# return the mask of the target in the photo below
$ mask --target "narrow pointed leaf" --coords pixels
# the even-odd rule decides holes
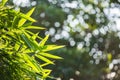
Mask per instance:
[[[36,30],[41,29],[39,30],[44,29],[45,29],[45,28],[37,26],[28,26],[23,29],[38,29]]]
[[[44,73],[43,78],[46,78],[51,72],[51,70],[45,69],[44,68],[45,75]]]
[[[41,68],[42,67],[49,65],[51,63],[43,63],[45,64],[41,64]]]
[[[15,16],[12,23],[12,28],[15,28],[17,26],[19,18],[16,16]]]
[[[26,30],[26,32],[33,36],[36,35],[34,33],[28,30]],[[44,39],[39,36],[36,37],[41,40]]]
[[[34,22],[36,20],[30,19],[30,17],[32,14],[34,12],[35,8],[32,8],[26,15],[22,15],[24,18],[23,18],[19,22],[18,26],[20,27],[21,26],[27,21],[27,19],[31,21],[32,20]],[[24,19],[25,18],[25,19]],[[29,18],[29,19],[28,18]]]
[[[40,55],[50,58],[55,59],[63,59],[61,57],[57,56],[47,53],[40,53]]]
[[[35,56],[40,59],[48,63],[53,64],[55,64],[53,62],[46,58],[40,55],[38,55],[36,54]]]
[[[23,34],[21,36],[25,42],[28,46],[28,47],[32,48],[32,44],[31,46],[30,42],[27,37]]]
[[[41,51],[47,52],[46,51],[56,50],[55,49],[63,48],[64,46],[51,45],[46,45],[46,48]]]
[[[40,42],[39,46],[44,46],[44,45],[48,39],[49,35],[48,35]]]
[[[33,58],[31,58],[26,54],[24,54],[23,57],[30,67],[32,67],[32,68],[35,72],[39,72],[39,68],[34,62],[32,59]]]
[[[32,38],[34,41],[37,37],[39,33],[36,33],[36,34],[32,36]]]
[[[29,48],[35,51],[39,49],[38,45],[34,43],[35,42],[30,40],[32,39],[28,39],[23,33],[21,36],[22,38],[25,42]]]
[[[4,6],[8,0],[2,0],[2,6]]]
[[[36,20],[22,13],[20,13],[19,16],[20,16],[26,20],[33,21],[31,22],[36,22]],[[21,26],[19,25],[25,23],[23,22],[25,21],[21,21],[18,26]]]

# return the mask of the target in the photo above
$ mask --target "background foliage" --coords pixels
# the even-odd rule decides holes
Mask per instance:
[[[56,66],[51,66],[51,69],[53,69],[52,75],[53,75],[59,79],[66,80],[88,80],[89,77],[89,80],[119,80],[120,76],[120,48],[119,50],[120,44],[120,29],[118,24],[120,23],[119,16],[120,18],[119,11],[120,5],[119,7],[120,1],[118,0],[25,0],[26,2],[25,3],[21,0],[10,0],[8,4],[13,4],[15,5],[17,10],[20,6],[22,8],[22,12],[24,12],[28,11],[31,7],[36,6],[36,10],[32,16],[39,22],[34,24],[35,25],[41,25],[47,28],[48,29],[42,32],[41,31],[41,35],[51,34],[50,35],[51,42],[50,40],[49,43],[53,42],[57,44],[62,44],[66,45],[66,47],[57,51],[58,56],[59,55],[61,56],[65,59],[56,63]],[[31,31],[35,32],[37,31],[33,30]],[[53,53],[56,53],[56,51],[53,51]]]

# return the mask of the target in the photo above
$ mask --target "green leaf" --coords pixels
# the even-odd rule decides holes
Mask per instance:
[[[22,38],[28,46],[28,47],[32,48],[32,44],[31,46],[30,42],[27,37],[23,34],[21,36]]]
[[[18,23],[19,19],[18,16],[15,16],[12,23],[12,28],[16,27]]]
[[[38,53],[41,55],[49,58],[56,59],[63,59],[61,57],[54,55],[53,55],[49,53]]]
[[[50,74],[52,70],[46,69],[44,69],[44,73],[45,73],[43,76],[43,78],[45,78]]]
[[[30,40],[32,39],[28,39],[23,33],[21,36],[22,38],[25,42],[29,48],[35,51],[39,49],[38,45],[34,43],[35,42]]]
[[[45,29],[45,28],[37,26],[26,26],[28,27],[24,27],[24,29],[38,29],[36,30],[41,29]]]
[[[2,6],[4,6],[8,0],[2,0]]]
[[[63,48],[64,46],[51,45],[46,45],[46,48],[41,51],[47,52],[46,51],[56,50],[55,49]]]
[[[27,38],[31,38],[31,35],[26,32],[27,31],[22,30],[24,34]]]
[[[37,64],[36,65],[34,59],[33,59],[29,56],[27,54],[23,54],[23,57],[30,67],[32,67],[32,68],[34,71],[39,73],[40,71],[40,70]]]
[[[20,46],[20,45],[16,43],[14,47],[16,51],[19,50]]]
[[[18,15],[25,19],[33,22],[36,22],[36,20],[22,13],[21,13]],[[22,20],[19,24],[23,24],[24,20],[22,23]],[[18,25],[18,26],[19,26],[20,25]]]
[[[54,61],[51,60],[56,59],[62,59],[62,58],[48,53],[44,53],[38,54],[43,51],[42,50],[48,49],[46,45],[45,47],[45,44],[48,39],[49,35],[47,35],[44,39],[38,36],[39,34],[40,33],[36,32],[35,33],[28,29],[37,29],[37,31],[41,29],[46,29],[38,26],[32,26],[32,23],[37,21],[29,16],[33,15],[32,14],[35,8],[32,9],[26,14],[20,12],[20,9],[16,11],[15,9],[14,11],[14,7],[5,6],[1,6],[6,4],[5,3],[9,0],[0,0],[2,1],[0,4],[0,16],[1,20],[0,29],[1,27],[0,34],[0,45],[1,61],[2,59],[1,64],[4,64],[0,66],[2,67],[7,66],[6,72],[15,73],[16,74],[10,74],[10,78],[19,77],[23,80],[26,79],[32,79],[32,80],[37,78],[38,79],[45,80],[47,76],[48,78],[51,71],[51,70],[41,68],[47,65],[54,64]],[[39,59],[41,60],[45,63],[43,64],[38,64],[41,63],[37,61]],[[38,44],[37,40],[40,39],[41,42]],[[9,78],[9,74],[8,76],[7,76],[8,78],[3,78],[5,79],[9,79]],[[3,73],[0,74],[4,74],[4,70],[3,72]],[[10,79],[10,80],[14,80],[12,79]],[[6,75],[6,73],[5,74]]]
[[[33,36],[36,35],[34,33],[28,30],[24,31],[26,32]],[[39,36],[36,37],[41,40],[44,39]]]
[[[41,68],[42,67],[49,65],[51,63],[43,63],[45,64],[41,64]]]
[[[44,46],[44,45],[48,39],[49,35],[47,35],[39,44],[39,46]]]
[[[32,38],[34,41],[36,39],[39,33],[37,33],[33,35]]]
[[[40,55],[35,54],[36,57],[48,63],[53,64],[55,64],[53,62],[46,58]]]
[[[21,14],[22,17],[24,17],[20,20],[18,25],[19,27],[23,25],[27,20],[25,19],[27,19],[33,22],[37,22],[33,19],[31,18],[30,17],[34,11],[35,9],[36,8],[32,8],[25,16],[25,14]]]

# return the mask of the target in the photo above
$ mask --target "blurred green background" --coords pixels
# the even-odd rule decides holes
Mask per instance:
[[[48,67],[53,70],[51,76],[53,76],[58,80],[120,80],[120,0],[9,0],[8,4],[14,5],[16,10],[20,8],[21,8],[21,11],[25,13],[33,7],[36,7],[36,9],[32,16],[34,18],[37,20],[37,23],[34,23],[34,25],[38,25],[46,28],[46,30],[40,32],[40,33],[43,37],[47,34],[51,34],[48,42],[49,44],[54,43],[60,45],[67,45],[64,48],[54,51],[51,52],[64,58],[63,60],[55,61],[56,65],[50,66]],[[35,30],[32,31],[35,32]]]

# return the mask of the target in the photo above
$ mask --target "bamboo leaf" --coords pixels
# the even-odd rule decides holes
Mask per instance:
[[[24,31],[33,36],[36,35],[32,32],[28,30]],[[44,39],[39,36],[36,37],[41,40]]]
[[[4,6],[8,0],[2,0],[2,6]]]
[[[46,69],[44,69],[44,73],[45,73],[43,76],[43,78],[45,78],[50,74],[52,70]]]
[[[18,23],[19,19],[18,16],[15,16],[12,23],[12,28],[16,27]]]
[[[33,21],[31,22],[36,22],[36,20],[22,13],[21,13],[18,15],[26,20]],[[23,20],[19,22],[18,26],[21,26],[19,25],[24,23],[25,22]]]
[[[20,45],[19,44],[15,44],[14,49],[15,47],[16,52],[20,47]]]
[[[61,57],[54,55],[47,53],[38,53],[41,55],[49,58],[56,59],[63,59]]]
[[[36,72],[40,72],[39,67],[36,65],[34,60],[26,54],[23,54],[23,57],[30,67],[32,67],[32,69]]]
[[[36,33],[36,34],[32,36],[32,38],[34,41],[37,37],[39,33]]]
[[[55,64],[53,62],[46,58],[40,55],[35,54],[36,57],[39,58],[39,59],[51,64]]]
[[[24,17],[20,20],[18,25],[19,27],[23,25],[27,20],[27,19],[31,21],[36,22],[34,19],[30,18],[30,17],[34,11],[35,9],[36,8],[32,8],[25,16],[25,14],[21,14],[22,17]]]
[[[26,26],[28,27],[24,27],[24,29],[41,29],[39,30],[44,29],[45,29],[45,28],[37,26]]]
[[[41,68],[42,67],[49,65],[51,63],[43,63],[45,64],[41,64]]]
[[[27,37],[23,34],[21,36],[25,42],[28,46],[28,47],[32,48],[32,44],[31,46],[30,42]]]
[[[23,34],[21,36],[22,38],[25,42],[29,48],[35,51],[39,49],[38,45],[33,42],[35,41],[32,41],[29,39]]]
[[[46,48],[41,51],[47,52],[46,51],[56,50],[55,49],[63,48],[64,46],[51,45],[46,45]]]
[[[48,39],[49,35],[48,35],[40,42],[39,46],[44,46],[44,45]]]

